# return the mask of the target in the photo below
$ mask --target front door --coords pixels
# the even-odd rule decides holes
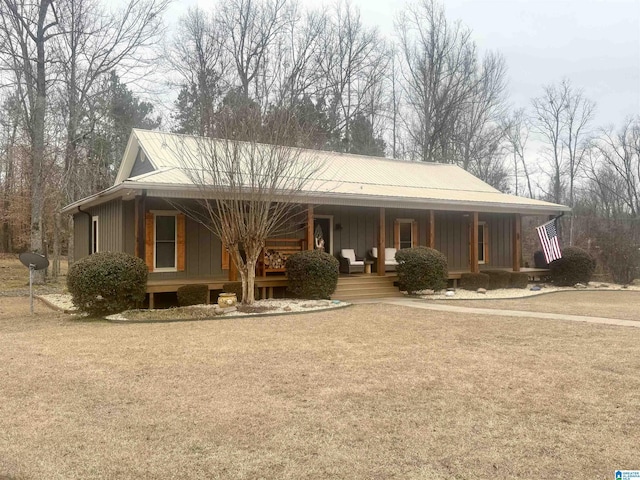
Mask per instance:
[[[322,249],[326,252],[333,255],[332,234],[332,218],[328,216],[314,216],[314,248],[318,249]]]

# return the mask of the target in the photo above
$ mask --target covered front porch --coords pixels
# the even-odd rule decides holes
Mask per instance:
[[[396,273],[386,265],[385,253],[389,247],[396,250],[418,246],[427,246],[437,249],[448,257],[450,283],[455,286],[464,272],[479,272],[484,269],[521,271],[521,215],[506,213],[409,209],[340,205],[304,205],[303,223],[293,227],[287,237],[276,237],[268,240],[265,252],[276,252],[281,259],[297,251],[315,249],[318,243],[317,234],[321,231],[322,245],[327,252],[337,257],[343,248],[353,249],[360,257],[367,258],[368,267],[372,267],[373,273],[354,274],[365,279],[372,276],[396,278]],[[173,271],[151,270],[147,287],[150,309],[154,306],[154,296],[158,293],[176,292],[179,286],[198,283],[207,284],[210,291],[221,290],[225,282],[239,280],[237,268],[222,247],[220,240],[195,221],[188,218],[181,221],[177,220],[177,268]],[[166,216],[166,206],[161,199],[137,198],[135,202],[127,202],[132,208],[131,216],[135,218],[135,236],[130,243],[135,249],[137,255],[146,259],[148,265],[153,265],[156,246],[153,240],[155,236],[154,211],[159,211]],[[261,261],[256,272],[256,285],[260,298],[272,298],[276,289],[286,287],[286,273],[283,262],[278,266]],[[375,259],[370,256],[372,248],[378,249]],[[528,269],[527,273],[541,275],[545,273]],[[342,275],[339,286],[348,282]]]

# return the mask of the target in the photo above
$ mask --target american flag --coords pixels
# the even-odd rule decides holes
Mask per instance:
[[[542,247],[547,264],[562,257],[562,255],[559,244],[556,225],[556,219],[554,219],[536,228]]]

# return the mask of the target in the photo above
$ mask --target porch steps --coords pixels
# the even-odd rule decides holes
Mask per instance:
[[[399,297],[403,295],[394,284],[397,279],[397,275],[381,276],[364,274],[364,275],[343,276],[339,277],[338,284],[336,290],[332,296],[333,299],[344,300],[350,300],[389,297]]]

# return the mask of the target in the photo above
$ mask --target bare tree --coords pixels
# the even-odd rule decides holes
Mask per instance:
[[[316,61],[321,44],[322,33],[325,25],[325,15],[316,11],[302,11],[299,3],[291,3],[290,18],[284,25],[280,35],[276,38],[268,59],[265,74],[271,81],[265,80],[265,90],[270,91],[271,103],[279,107],[289,107],[296,104],[303,97],[314,97],[318,95],[317,87],[321,76],[321,71],[317,67]]]
[[[521,165],[526,183],[527,193],[530,198],[534,198],[530,173],[525,158],[525,153],[529,136],[530,123],[524,109],[518,109],[509,116],[504,118],[502,122],[502,126],[504,134],[509,146],[509,150],[513,157],[513,165],[515,177],[515,194],[519,196],[519,165]]]
[[[197,8],[189,10],[179,23],[169,56],[170,64],[179,76],[178,84],[181,88],[177,104],[179,108],[176,116],[179,123],[178,132],[212,136],[215,128],[215,112],[229,81],[227,71],[230,59],[223,48],[224,40],[213,16],[208,15],[202,10]]]
[[[30,139],[31,193],[30,246],[32,251],[44,254],[43,215],[44,196],[43,191],[43,163],[45,156],[45,118],[47,111],[47,89],[48,83],[47,68],[50,61],[47,48],[54,34],[59,21],[53,0],[41,0],[31,3],[27,3],[16,0],[3,0],[0,4],[0,33],[2,37],[0,43],[2,60],[5,68],[11,72],[17,86],[24,117],[24,123]],[[44,282],[44,271],[39,271],[35,277],[37,282]]]
[[[358,116],[365,116],[374,128],[383,105],[383,86],[385,82],[390,58],[389,52],[383,40],[376,29],[367,28],[361,21],[360,12],[348,3],[338,3],[332,12],[327,16],[321,51],[318,57],[318,64],[324,83],[322,90],[330,105],[329,114],[335,143],[332,148],[351,153],[351,125]]]
[[[481,66],[469,72],[469,76],[466,80],[470,86],[468,96],[459,107],[459,112],[456,116],[453,134],[454,157],[453,161],[496,187],[495,178],[485,177],[485,172],[502,170],[502,151],[504,131],[499,127],[499,120],[504,115],[505,105],[505,81],[506,69],[503,57],[497,54],[488,53],[484,58]]]
[[[441,161],[447,163],[452,163],[451,149],[455,125],[462,107],[469,97],[474,85],[469,79],[474,72],[476,55],[475,46],[470,37],[470,31],[459,23],[450,23],[446,17],[443,7],[435,0],[422,0],[419,4],[411,6],[401,13],[396,23],[396,30],[399,37],[401,53],[403,60],[403,72],[406,103],[406,117],[407,131],[414,145],[414,156],[423,161]]]
[[[587,176],[600,193],[601,198],[611,205],[621,204],[623,208],[623,213],[637,219],[640,215],[640,117],[630,118],[617,130],[610,129],[604,130],[592,143],[593,150],[589,156],[585,169]],[[613,208],[613,212],[621,210],[618,208]]]
[[[172,138],[165,141],[175,151],[183,163],[185,176],[199,189],[200,209],[186,208],[184,204],[179,205],[188,215],[204,224],[221,239],[223,247],[228,250],[239,271],[243,288],[243,303],[250,304],[254,302],[255,269],[266,239],[279,233],[301,212],[299,204],[322,166],[317,158],[300,158],[302,149],[279,145],[284,138],[291,142],[291,136],[299,134],[298,125],[290,116],[283,114],[279,121],[264,128],[257,113],[253,118],[243,118],[242,122],[231,121],[225,126],[236,135],[249,140],[239,141],[228,139],[210,139],[199,137],[177,137],[174,144]],[[238,135],[238,129],[244,129],[243,133]]]
[[[543,95],[532,100],[535,116],[533,120],[534,127],[544,140],[546,144],[551,170],[548,174],[551,181],[551,200],[560,204],[563,200],[562,195],[564,182],[568,181],[568,201],[570,206],[574,207],[574,196],[575,182],[581,166],[588,143],[588,125],[593,116],[595,104],[585,97],[582,91],[574,88],[569,80],[565,79],[557,85],[548,85],[543,88]],[[569,244],[573,243],[573,214],[570,219]]]
[[[259,81],[261,72],[265,70],[265,65],[270,49],[291,18],[291,10],[289,0],[231,0],[221,5],[217,24],[221,34],[226,39],[224,46],[230,56],[235,67],[240,94],[261,102],[267,100],[267,95]]]
[[[566,126],[566,137],[564,141],[567,151],[568,156],[567,161],[567,171],[569,178],[569,204],[573,208],[575,204],[575,187],[576,179],[581,169],[585,154],[589,147],[589,137],[590,133],[588,129],[594,113],[595,107],[595,103],[585,97],[581,89],[574,90],[569,83],[566,98],[567,103],[564,117],[564,121]],[[570,217],[569,240],[570,245],[573,245],[574,229],[574,216],[573,212]]]

